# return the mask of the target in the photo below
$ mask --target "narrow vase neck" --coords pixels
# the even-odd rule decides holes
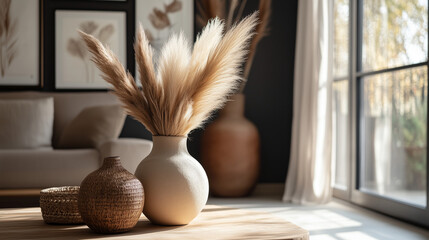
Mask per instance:
[[[104,158],[104,159],[103,163],[102,168],[108,168],[121,166],[120,157],[118,156],[111,156],[113,157],[108,157]]]
[[[245,98],[244,94],[236,94],[232,96],[224,107],[220,112],[220,116],[223,117],[240,117],[244,116],[244,108]]]
[[[187,137],[181,136],[153,136],[153,143],[152,152],[162,152],[165,154],[174,154],[178,152],[188,152],[187,147]]]

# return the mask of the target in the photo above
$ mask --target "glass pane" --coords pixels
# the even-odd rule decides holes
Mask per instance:
[[[348,81],[346,80],[334,82],[333,89],[333,155],[333,159],[335,167],[335,176],[334,187],[343,190],[347,190],[348,175],[348,165],[347,146],[348,142],[347,138],[348,104]]]
[[[427,125],[427,67],[423,66],[363,78],[362,115],[361,121],[360,184],[360,189],[404,202],[422,206],[426,206],[426,160],[427,143],[426,139]]]
[[[364,0],[363,5],[362,38],[362,65],[363,71],[377,70],[426,61],[427,57],[428,25],[428,0]]]
[[[349,0],[335,0],[334,3],[334,33],[333,46],[334,50],[333,63],[333,77],[342,77],[348,75],[349,51],[348,52],[349,40]]]

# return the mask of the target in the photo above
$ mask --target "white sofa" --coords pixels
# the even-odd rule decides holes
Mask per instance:
[[[35,99],[49,97],[53,97],[54,103],[54,114],[52,140],[52,147],[33,148],[21,149],[0,149],[0,190],[21,189],[39,189],[56,186],[79,185],[84,178],[91,172],[99,168],[104,157],[111,156],[120,156],[123,166],[133,174],[139,162],[150,152],[153,142],[141,139],[122,138],[112,139],[99,143],[96,148],[72,149],[60,149],[57,147],[61,136],[64,130],[70,123],[83,109],[93,106],[119,104],[118,100],[113,94],[106,92],[54,93],[42,92],[1,92],[0,99]],[[31,121],[31,119],[22,119],[22,121]]]

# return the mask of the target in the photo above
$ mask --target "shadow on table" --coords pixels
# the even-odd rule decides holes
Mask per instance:
[[[20,219],[11,219],[9,222],[0,222],[0,228],[6,230],[6,235],[7,239],[83,239],[81,238],[89,239],[93,239],[111,237],[125,237],[123,238],[131,237],[135,235],[149,235],[161,232],[164,232],[184,227],[186,226],[161,226],[152,224],[146,219],[139,221],[134,228],[129,231],[124,233],[104,234],[97,233],[91,230],[85,225],[71,225],[47,224],[42,220]]]

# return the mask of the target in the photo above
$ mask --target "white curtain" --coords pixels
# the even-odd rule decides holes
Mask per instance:
[[[332,91],[332,49],[332,0],[299,0],[298,7],[297,35],[296,40],[294,84],[294,104],[292,130],[291,151],[283,201],[289,201],[302,204],[316,204],[329,202],[332,195],[331,173],[332,119],[332,101],[331,97]]]

